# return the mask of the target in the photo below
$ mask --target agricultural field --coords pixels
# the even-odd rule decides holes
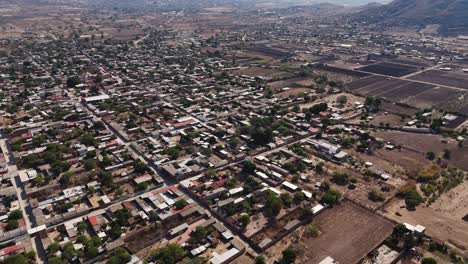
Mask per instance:
[[[394,224],[388,220],[349,201],[343,201],[341,204],[325,211],[315,218],[313,222],[320,230],[321,234],[317,237],[310,236],[305,233],[299,239],[298,243],[292,246],[298,247],[299,254],[298,259],[298,263],[318,263],[329,255],[338,262],[344,264],[356,263],[379,244],[392,232]]]
[[[449,72],[437,70],[429,70],[431,71],[426,71],[410,77],[410,79],[420,81],[432,83],[440,85],[465,89],[468,89],[468,74],[462,73]]]
[[[414,66],[394,63],[388,62],[380,62],[375,64],[359,68],[359,71],[384,75],[395,77],[401,77],[418,71],[418,67]]]
[[[378,132],[374,133],[374,136],[403,146],[404,148],[417,153],[423,157],[427,151],[431,151],[435,153],[436,157],[441,156],[445,149],[450,150],[450,159],[445,161],[448,163],[465,170],[468,170],[468,163],[465,161],[468,154],[468,147],[458,147],[456,141],[452,139],[445,139],[438,135],[426,135],[393,131],[385,131],[383,132]]]

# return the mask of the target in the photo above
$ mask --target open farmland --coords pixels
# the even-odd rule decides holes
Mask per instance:
[[[434,87],[433,89],[427,90],[417,95],[406,100],[405,103],[414,106],[418,108],[428,108],[434,105],[441,104],[441,98],[449,98],[458,96],[463,93],[459,90],[450,88],[440,87]]]
[[[393,63],[387,62],[382,62],[360,68],[358,69],[361,71],[384,75],[395,77],[400,77],[416,72],[418,69],[418,67],[407,65]]]
[[[381,76],[371,76],[364,78],[354,81],[350,83],[346,84],[347,88],[353,91],[369,85],[373,84],[386,80],[386,78]]]
[[[459,88],[468,89],[468,74],[460,73],[448,72],[437,70],[432,70],[423,72],[413,76],[409,79],[421,81],[428,82],[441,85],[455,87]]]
[[[461,89],[445,87],[439,87],[436,83],[432,84],[418,81],[405,80],[394,78],[386,78],[382,76],[370,76],[346,84],[346,87],[353,93],[358,95],[367,97],[369,96],[382,98],[395,103],[403,103],[418,108],[429,108],[435,106],[446,110],[463,114],[467,114],[468,110],[463,95],[465,92]]]
[[[344,264],[349,264],[356,263],[365,256],[385,239],[392,231],[394,224],[382,217],[349,201],[345,201],[331,209],[326,210],[314,219],[314,224],[318,226],[322,233],[316,238],[303,235],[298,244],[301,254],[298,258],[298,263],[318,263],[329,255],[338,262]]]
[[[374,136],[391,142],[397,145],[402,145],[404,149],[419,153],[419,155],[423,158],[426,152],[431,151],[438,155],[442,155],[444,149],[448,149],[451,153],[451,158],[447,162],[465,170],[468,170],[468,163],[465,161],[468,154],[468,147],[457,147],[457,141],[451,140],[446,143],[442,143],[445,142],[442,137],[438,135],[426,135],[393,131],[386,131],[384,132],[380,132],[374,133]],[[394,150],[393,152],[399,152]]]

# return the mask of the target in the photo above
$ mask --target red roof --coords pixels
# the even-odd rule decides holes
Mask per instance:
[[[196,120],[190,119],[189,120],[173,124],[174,127],[176,128],[183,127],[187,125],[189,125],[196,122],[194,121]]]
[[[5,248],[0,251],[1,253],[1,255],[6,255],[12,252],[16,251],[25,247],[23,244],[18,244],[20,245],[13,245]]]
[[[23,133],[21,136],[22,139],[28,139],[32,138],[32,135],[29,133]]]
[[[88,219],[91,225],[93,226],[98,225],[98,221],[96,217],[97,216],[89,216]]]

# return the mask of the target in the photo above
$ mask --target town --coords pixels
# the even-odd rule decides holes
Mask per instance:
[[[1,181],[0,208],[0,263],[212,263],[318,263],[323,264],[468,263],[468,148],[465,139],[468,135],[468,36],[443,37],[427,29],[422,33],[406,28],[387,30],[362,22],[354,22],[335,5],[247,4],[243,5],[182,2],[177,6],[170,2],[141,7],[119,7],[81,2],[55,4],[47,1],[33,8],[28,0],[15,4],[1,3],[0,63]]]

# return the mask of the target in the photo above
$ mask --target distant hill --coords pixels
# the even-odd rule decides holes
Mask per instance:
[[[395,0],[388,4],[380,6],[373,6],[355,14],[355,18],[360,21],[366,21],[370,23],[379,23],[391,26],[424,26],[438,23],[441,27],[439,31],[447,33],[453,33],[459,31],[463,32],[468,31],[468,0]]]

